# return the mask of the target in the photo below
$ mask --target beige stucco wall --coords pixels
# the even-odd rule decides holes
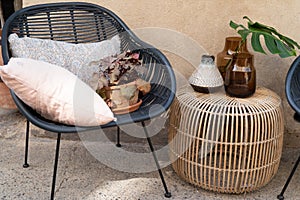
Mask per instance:
[[[240,23],[246,23],[242,18],[245,15],[249,16],[252,20],[261,22],[275,27],[281,32],[300,42],[300,24],[298,19],[300,18],[300,0],[267,0],[263,1],[259,0],[228,0],[224,1],[218,0],[137,0],[128,0],[124,1],[120,0],[89,0],[89,2],[98,4],[108,8],[116,13],[131,29],[139,29],[147,27],[158,27],[173,30],[184,35],[199,44],[210,54],[215,55],[223,49],[225,36],[235,35],[235,32],[228,25],[229,21],[233,20]],[[293,122],[291,116],[292,112],[286,102],[284,90],[284,80],[288,69],[294,58],[280,59],[279,57],[254,53],[255,57],[255,65],[257,69],[257,84],[267,87],[271,89],[281,96],[285,112],[286,125],[288,132],[300,132],[300,126]],[[175,69],[187,77],[192,73],[193,67],[178,55],[164,51],[167,55]],[[24,0],[24,6],[26,6],[38,3],[57,2],[54,0]],[[248,44],[249,49],[252,50],[250,46]],[[176,39],[173,44],[176,44]]]

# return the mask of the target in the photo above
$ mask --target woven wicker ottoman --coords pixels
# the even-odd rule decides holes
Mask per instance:
[[[172,165],[177,174],[182,178],[189,182],[202,188],[218,192],[227,193],[240,193],[249,192],[267,184],[276,173],[278,169],[282,151],[284,127],[281,100],[274,92],[262,87],[258,87],[254,95],[246,99],[228,97],[223,93],[205,94],[193,92],[187,92],[179,93],[171,108],[170,115],[170,129],[169,133],[170,155],[172,160],[176,160]]]

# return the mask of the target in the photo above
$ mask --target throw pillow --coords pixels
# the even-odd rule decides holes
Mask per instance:
[[[17,34],[11,34],[8,39],[11,52],[13,57],[30,58],[36,60],[40,60],[63,67],[67,69],[74,74],[80,79],[89,85],[92,78],[93,74],[99,73],[99,63],[102,58],[120,53],[120,39],[118,35],[115,36],[109,40],[104,41],[95,43],[88,43],[76,44],[46,39],[40,39],[27,37],[19,38]]]
[[[47,119],[70,125],[85,126],[95,126],[102,125],[114,120],[114,115],[100,96],[87,85],[66,69],[46,62],[23,58],[11,58],[7,65],[0,67],[0,74],[2,79],[7,86],[12,89],[19,98],[28,105],[37,111],[39,114]]]

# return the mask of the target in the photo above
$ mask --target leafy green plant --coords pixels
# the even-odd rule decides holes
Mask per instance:
[[[253,22],[249,17],[245,16],[242,18],[248,20],[246,28],[243,24],[238,24],[230,20],[230,27],[236,30],[238,34],[242,37],[242,43],[240,46],[245,42],[247,37],[251,34],[251,43],[253,50],[261,53],[266,54],[266,53],[261,44],[260,37],[263,37],[267,48],[269,52],[273,54],[278,54],[282,58],[284,58],[297,55],[296,49],[300,49],[299,44],[290,38],[279,33],[277,31],[275,28],[257,22]]]

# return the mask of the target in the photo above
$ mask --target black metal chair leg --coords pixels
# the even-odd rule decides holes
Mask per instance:
[[[52,200],[54,199],[55,187],[56,181],[57,169],[59,156],[60,142],[61,137],[61,133],[58,133],[57,138],[56,148],[55,159],[53,173],[52,185],[51,190],[51,195],[50,199]]]
[[[299,164],[300,160],[300,154],[298,158],[298,159],[295,164],[285,184],[281,192],[277,197],[279,200],[283,200],[284,199],[284,195],[283,197],[285,191],[287,188],[297,168]]]
[[[117,126],[117,141],[116,145],[117,147],[121,147],[122,145],[120,143],[120,128],[121,127]]]
[[[26,127],[26,131],[25,146],[25,156],[24,161],[23,168],[27,168],[29,167],[28,160],[28,156],[29,140],[29,129],[30,123],[27,119]]]
[[[151,150],[153,156],[159,173],[163,186],[165,190],[165,196],[166,198],[170,198],[171,196],[171,192],[169,192],[165,181],[164,178],[163,174],[161,169],[155,152],[150,138],[144,122],[141,122],[145,133],[147,138],[148,143]]]

